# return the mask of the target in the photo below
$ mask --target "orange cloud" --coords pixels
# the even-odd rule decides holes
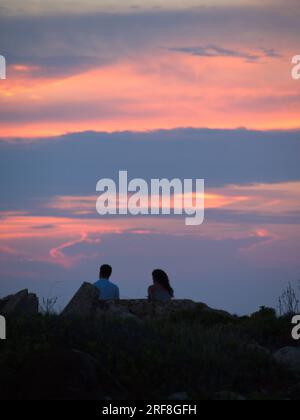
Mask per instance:
[[[206,189],[204,197],[205,205],[205,209],[222,209],[233,210],[241,212],[250,212],[253,214],[257,213],[269,215],[276,214],[280,215],[286,212],[295,212],[300,211],[300,199],[299,194],[300,186],[300,182],[286,182],[288,183],[268,184],[258,184],[241,186],[237,185],[231,185],[220,188]],[[72,215],[97,214],[95,209],[97,196],[94,196],[61,196],[55,197],[45,206],[48,208],[60,210]],[[177,203],[182,203],[184,196],[177,196],[171,202],[173,210]],[[126,207],[126,200],[123,196],[118,205],[122,208]],[[160,208],[162,207],[162,203],[160,199]],[[194,199],[197,197],[193,194]]]
[[[255,254],[257,247],[269,247],[275,242],[287,243],[299,240],[300,226],[284,224],[267,224],[261,225],[256,223],[234,222],[218,222],[211,220],[206,221],[203,225],[197,228],[187,228],[181,219],[164,217],[160,218],[147,217],[133,218],[89,219],[76,219],[64,217],[49,217],[33,216],[29,214],[17,215],[7,213],[4,217],[2,213],[2,222],[0,228],[0,259],[6,259],[17,258],[21,260],[51,263],[69,269],[84,260],[93,258],[101,252],[102,242],[107,235],[117,235],[128,234],[145,236],[160,234],[172,236],[183,236],[200,237],[205,240],[222,241],[220,240],[250,241],[250,244],[240,247],[241,255],[261,257],[261,253]],[[78,245],[94,245],[93,251],[82,251]],[[268,251],[271,259],[272,253]],[[74,251],[69,254],[69,250]]]
[[[57,264],[61,265],[66,268],[70,268],[81,260],[86,258],[86,256],[82,254],[78,254],[74,256],[69,256],[65,255],[63,251],[76,245],[85,243],[92,244],[100,244],[102,239],[98,238],[93,239],[89,238],[87,233],[83,232],[81,235],[80,239],[69,241],[51,249],[49,253],[52,258],[54,259]],[[89,258],[93,258],[94,256],[90,254]]]
[[[282,244],[298,240],[300,232],[300,226],[296,224],[289,224],[282,222],[272,223],[272,219],[267,223],[261,223],[253,221],[240,221],[238,217],[235,221],[219,222],[213,219],[207,219],[203,225],[196,228],[187,228],[183,222],[182,218],[162,217],[155,218],[150,216],[137,218],[123,217],[101,218],[97,216],[95,206],[97,196],[79,197],[57,197],[48,203],[49,209],[62,211],[65,216],[34,216],[29,213],[19,212],[4,212],[0,213],[2,223],[0,225],[0,250],[1,258],[18,258],[55,264],[69,269],[84,259],[95,257],[94,252],[81,252],[79,245],[95,245],[95,249],[100,249],[103,239],[108,235],[136,234],[143,235],[149,235],[162,234],[174,236],[193,236],[216,241],[229,239],[234,240],[250,240],[240,247],[241,255],[248,256],[252,255],[260,258],[259,248],[268,249],[276,243]],[[246,213],[253,215],[281,215],[300,212],[299,182],[278,184],[264,184],[244,186],[230,186],[207,190],[205,196],[206,208],[213,209],[233,210],[239,214]],[[95,216],[91,218],[85,218],[87,214]],[[68,250],[73,250],[78,249],[69,255]],[[271,250],[268,257],[272,257]]]
[[[266,57],[262,63],[248,63],[241,59],[233,57],[217,57],[213,58],[197,57],[165,51],[150,57],[136,57],[136,61],[124,61],[98,68],[73,76],[54,79],[34,77],[34,71],[21,71],[11,79],[0,83],[0,107],[8,118],[2,118],[1,127],[2,136],[18,136],[29,137],[53,135],[89,130],[104,131],[168,129],[178,127],[190,127],[233,128],[241,126],[257,129],[290,129],[299,127],[299,101],[300,85],[291,80],[289,65],[285,60],[276,60]],[[23,70],[27,67],[19,64],[18,69]]]

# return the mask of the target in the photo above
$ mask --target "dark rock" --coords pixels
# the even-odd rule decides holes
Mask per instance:
[[[27,289],[21,291],[14,295],[11,295],[5,298],[0,301],[0,313],[4,315],[8,315],[17,313],[27,315],[37,314],[39,309],[39,302],[37,297],[35,294],[29,293]]]
[[[156,318],[165,318],[183,314],[185,315],[192,314],[198,314],[231,319],[232,317],[228,312],[212,309],[203,303],[197,303],[190,300],[172,300],[167,302],[163,301],[149,301],[144,299],[140,299],[109,301],[101,300],[98,289],[94,286],[85,282],[64,310],[61,316],[91,316],[109,314],[125,319],[132,319],[137,321]]]
[[[231,315],[223,311],[214,310],[202,303],[197,303],[190,300],[184,300],[158,301],[153,302],[143,299],[134,299],[130,300],[110,301],[99,301],[97,307],[97,313],[111,313],[123,318],[130,318],[140,320],[144,320],[164,318],[169,318],[175,316],[187,316],[190,314],[210,315],[209,314],[217,315],[223,317],[231,317]]]
[[[213,400],[218,401],[246,401],[246,399],[245,397],[230,391],[220,391],[222,392],[215,393],[214,396]]]
[[[300,347],[285,347],[276,352],[274,355],[275,360],[285,366],[291,370],[296,373],[300,373]]]
[[[99,296],[100,294],[98,289],[92,285],[88,283],[83,283],[83,284],[67,306],[64,310],[61,315],[64,316],[79,316],[88,317],[93,315],[96,313],[97,307],[99,304]]]
[[[168,400],[179,401],[184,401],[189,399],[188,394],[185,392],[176,392],[178,393],[171,394],[168,398]]]

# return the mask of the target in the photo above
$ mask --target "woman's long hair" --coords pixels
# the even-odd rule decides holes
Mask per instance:
[[[168,276],[163,270],[157,269],[158,270],[154,270],[152,274],[154,282],[156,282],[164,289],[169,293],[171,297],[174,297],[174,291],[170,284],[169,278]]]

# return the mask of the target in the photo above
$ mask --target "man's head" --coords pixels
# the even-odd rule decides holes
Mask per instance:
[[[109,279],[112,273],[112,267],[109,265],[102,265],[100,268],[100,275],[99,273],[100,278],[105,279]]]

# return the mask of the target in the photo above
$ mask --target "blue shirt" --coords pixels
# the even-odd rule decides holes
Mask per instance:
[[[101,279],[95,283],[94,282],[94,286],[98,288],[100,292],[100,297],[98,297],[102,300],[118,300],[120,299],[119,288],[114,284],[107,279]]]

